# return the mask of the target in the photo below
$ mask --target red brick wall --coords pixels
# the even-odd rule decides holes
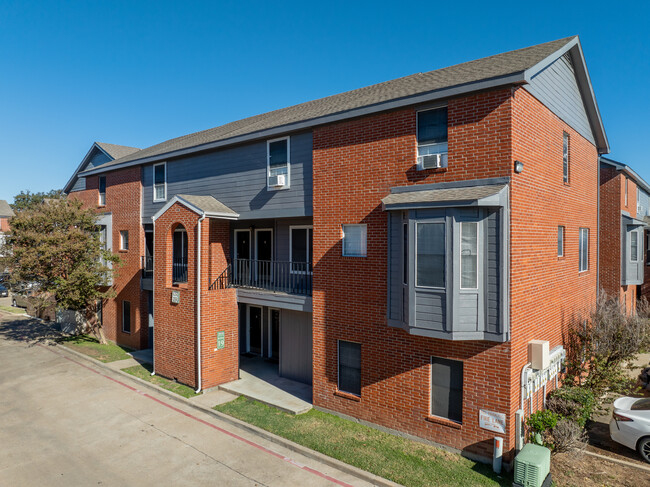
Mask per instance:
[[[197,387],[196,352],[196,247],[199,216],[177,202],[155,221],[154,294],[154,350],[155,372],[159,375],[173,379],[193,387]],[[187,232],[188,240],[188,282],[172,286],[172,240],[173,232],[179,225],[183,225]],[[180,303],[172,305],[172,291],[178,291],[180,295]]]
[[[522,89],[489,92],[449,101],[449,168],[416,173],[415,109],[407,109],[314,129],[314,390],[315,405],[490,457],[494,433],[478,428],[478,409],[487,409],[508,414],[505,451],[514,447],[514,412],[519,406],[519,373],[526,360],[527,341],[534,338],[550,340],[552,346],[560,343],[562,326],[576,313],[587,309],[596,295],[596,236],[597,156],[595,148]],[[511,311],[512,342],[503,344],[472,341],[455,342],[414,336],[386,325],[387,240],[387,217],[379,201],[394,186],[503,176],[512,176]],[[429,418],[430,404],[430,356],[464,360],[463,426]],[[337,394],[337,338],[362,343],[362,395],[358,401]],[[368,257],[362,258],[341,257],[340,224],[365,222],[368,226]],[[586,273],[578,274],[578,227],[590,227],[590,269]],[[566,187],[562,182],[562,131],[571,133],[571,183]],[[566,225],[565,258],[557,259],[557,225]],[[525,164],[524,172],[516,176],[512,169],[516,158]]]
[[[235,288],[210,290],[209,287],[226,268],[228,263],[230,232],[229,222],[224,220],[204,220],[202,227],[202,252],[201,315],[202,341],[201,345],[202,385],[204,389],[235,380],[239,378],[239,344],[238,309]],[[225,348],[217,350],[217,334],[220,330],[225,332]]]
[[[6,217],[1,217],[0,220],[0,232],[9,232],[10,229],[9,222],[10,219]]]
[[[600,171],[600,236],[601,240],[600,251],[600,288],[610,296],[618,297],[621,290],[621,205],[622,198],[621,193],[621,174],[615,169],[611,167],[602,167]]]
[[[378,424],[484,455],[491,455],[493,433],[478,429],[478,408],[508,411],[509,344],[485,342],[455,342],[413,336],[386,324],[387,248],[387,216],[381,207],[381,200],[393,186],[505,176],[510,176],[511,159],[510,116],[512,102],[510,89],[449,101],[449,168],[440,170],[416,171],[415,109],[407,109],[317,128],[313,135],[314,224],[313,371],[313,396],[315,405],[334,410]],[[451,422],[430,420],[430,356],[463,360],[466,385],[464,392],[463,425],[459,427]],[[362,342],[362,393],[359,401],[337,395],[337,339]],[[341,257],[341,225],[345,223],[366,223],[368,232],[368,254],[366,258]]]
[[[119,344],[137,349],[146,348],[148,343],[148,306],[146,293],[141,292],[141,259],[144,254],[144,231],[141,222],[141,202],[142,186],[139,166],[115,171],[106,174],[106,206],[98,207],[98,176],[93,176],[86,178],[86,190],[70,193],[70,197],[82,201],[85,207],[96,209],[99,214],[112,213],[112,251],[120,256],[121,262],[114,275],[113,288],[117,297],[106,300],[103,305],[103,326],[107,338]],[[125,299],[131,303],[131,333],[122,332],[122,303]],[[129,232],[129,250],[120,252],[120,233],[123,229]]]
[[[519,388],[521,369],[527,362],[527,342],[533,339],[549,340],[551,348],[562,343],[563,333],[570,321],[586,316],[593,305],[597,294],[597,224],[598,156],[596,147],[553,114],[524,89],[517,89],[514,94],[512,133],[513,149],[512,158],[524,163],[523,173],[512,175],[511,190],[511,300],[510,304],[512,337],[511,394],[511,418],[519,407],[520,392]],[[589,228],[589,270],[579,273],[579,231],[581,227]],[[570,134],[570,183],[564,185],[562,160],[563,132]],[[565,225],[565,240],[564,257],[557,257],[557,225]],[[537,405],[543,404],[542,389],[534,400]],[[509,437],[514,440],[512,428]]]

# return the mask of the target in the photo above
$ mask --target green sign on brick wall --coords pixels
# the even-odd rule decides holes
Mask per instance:
[[[217,350],[226,348],[225,347],[225,331],[221,331],[217,332]]]

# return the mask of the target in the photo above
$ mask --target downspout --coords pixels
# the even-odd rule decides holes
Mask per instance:
[[[197,268],[196,272],[197,290],[197,295],[196,304],[197,308],[196,312],[197,328],[197,357],[198,379],[198,387],[195,392],[197,393],[201,392],[202,379],[201,368],[201,257],[202,227],[202,222],[206,216],[204,212],[198,222],[197,254]]]
[[[600,208],[600,155],[597,160],[597,231],[597,252],[596,259],[597,287],[597,291],[596,298],[597,300],[600,293],[600,272],[599,274],[600,266]]]
[[[153,310],[149,310],[154,318],[154,335],[155,333],[155,312],[154,314],[155,306],[155,263],[152,275],[152,302]],[[153,376],[155,375],[155,341],[152,336],[152,371],[150,375]],[[155,262],[155,235],[156,229],[155,220],[152,216],[153,224],[153,250],[154,264]]]

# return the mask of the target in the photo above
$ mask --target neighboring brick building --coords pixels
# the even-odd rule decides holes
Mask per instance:
[[[155,372],[200,389],[237,379],[238,369],[263,356],[282,377],[312,384],[313,405],[489,458],[495,434],[504,437],[508,459],[515,447],[515,413],[522,408],[526,415],[541,407],[544,392],[553,387],[563,355],[562,336],[569,323],[587,314],[597,297],[598,159],[609,150],[578,38],[574,37],[399,79],[272,112],[158,144],[93,167],[82,164],[65,190],[95,207],[100,199],[98,187],[105,187],[104,221],[116,250],[121,231],[129,230],[129,250],[114,283],[121,295],[105,304],[104,325],[118,343],[144,346],[153,337]],[[120,333],[120,302],[130,302],[132,339]],[[550,363],[529,363],[531,345],[551,348]],[[142,333],[147,316],[156,333]]]
[[[11,218],[15,216],[14,212],[8,203],[4,200],[0,200],[0,258],[2,255],[2,247],[4,243],[5,238],[5,234],[10,231],[10,222]],[[4,269],[0,269],[1,273]]]
[[[626,310],[630,311],[636,308],[637,299],[641,297],[650,298],[650,290],[646,276],[649,261],[646,254],[648,249],[647,230],[650,212],[650,186],[635,172],[627,165],[601,156],[600,164],[600,239],[603,243],[600,248],[600,259],[599,288],[609,296],[619,299]]]

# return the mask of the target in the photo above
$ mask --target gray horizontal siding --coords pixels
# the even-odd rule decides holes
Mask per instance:
[[[490,211],[487,218],[487,257],[486,262],[487,269],[486,276],[486,331],[490,333],[499,333],[501,330],[500,317],[500,289],[501,275],[500,256],[501,252],[500,245],[500,237],[499,214],[497,211]]]
[[[112,160],[114,160],[95,147],[88,161],[85,165],[80,168],[80,171],[88,170]],[[82,177],[76,178],[76,180],[70,192],[78,191],[86,190],[86,178]]]
[[[650,215],[650,195],[641,188],[637,186],[638,196],[638,206],[640,207],[637,211],[637,219],[642,219],[646,216]]]
[[[593,134],[576,79],[569,52],[531,78],[530,83],[524,87],[541,102],[560,118],[591,142],[595,144]]]
[[[285,190],[269,191],[266,186],[267,142],[262,141],[170,161],[167,164],[167,200],[178,194],[211,195],[240,214],[240,218],[245,219],[277,217],[312,216],[312,136],[310,132],[290,136],[290,188]],[[162,207],[165,203],[153,203],[153,165],[146,165],[143,170],[143,219],[146,221]]]
[[[415,322],[417,328],[424,328],[429,330],[442,331],[446,331],[446,293],[441,293],[427,292],[420,290],[415,294],[416,298],[415,309]]]

